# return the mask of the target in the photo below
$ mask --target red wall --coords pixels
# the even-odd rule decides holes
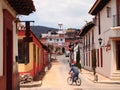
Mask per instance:
[[[33,69],[27,72],[20,72],[20,74],[28,73],[32,73],[30,74],[34,77],[35,76],[43,70],[44,70],[44,69],[48,62],[48,58],[49,57],[44,58],[44,55],[47,55],[48,56],[48,54],[42,46],[41,42],[40,42],[32,32],[31,30],[31,35],[29,36],[33,38],[33,41],[31,42],[33,42],[39,47],[40,53],[39,52],[40,55],[39,56],[40,64],[36,66],[36,62],[33,63]],[[23,30],[19,30],[18,33],[19,36],[25,36],[25,31]],[[34,61],[34,60],[33,59],[33,61]]]

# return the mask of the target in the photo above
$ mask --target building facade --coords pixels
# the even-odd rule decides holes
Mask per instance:
[[[69,47],[70,43],[74,43],[76,41],[75,34],[75,30],[60,30],[55,32],[54,30],[54,33],[51,29],[50,32],[49,30],[47,34],[42,34],[42,37],[40,39],[41,42],[47,45],[49,45],[47,44],[53,45],[54,49],[53,53],[54,51],[55,53],[55,48],[60,48],[60,52],[65,53],[67,51],[69,51]]]
[[[85,68],[91,70],[92,62],[92,56],[95,55],[91,53],[93,53],[92,50],[95,49],[96,53],[96,62],[97,68],[96,66],[96,71],[101,74],[112,79],[120,79],[120,71],[119,73],[120,67],[119,49],[120,47],[120,36],[119,31],[120,33],[119,23],[120,17],[119,19],[120,9],[119,11],[120,4],[120,0],[96,0],[95,4],[92,7],[89,12],[90,14],[94,16],[93,23],[94,24],[96,24],[90,28],[87,28],[86,32],[84,31],[82,32],[85,32],[83,41],[84,42],[83,46],[83,50],[86,50],[84,54],[87,53],[89,54],[84,55],[84,60]],[[86,26],[87,27],[90,25]],[[83,30],[85,29],[84,27]]]
[[[17,58],[16,58],[18,55],[18,49],[17,51],[18,47],[17,45],[18,41],[17,38],[16,21],[15,23],[16,17],[18,14],[23,15],[28,15],[34,11],[35,10],[32,0],[30,0],[28,1],[32,3],[28,3],[27,1],[9,0],[0,0],[0,31],[1,29],[0,38],[1,38],[0,43],[1,43],[0,48],[0,89],[3,90],[18,90],[20,89],[19,86],[18,68],[17,63]],[[26,4],[26,6],[22,6],[22,4]],[[23,8],[25,9],[23,12]]]
[[[23,75],[28,74],[33,77],[33,81],[34,80],[39,76],[41,72],[45,71],[45,68],[48,67],[49,59],[49,49],[38,40],[40,39],[36,39],[38,38],[31,32],[33,31],[29,31],[30,33],[30,37],[29,37],[31,40],[30,39],[27,46],[27,41],[25,40],[26,30],[19,30],[18,33],[18,48],[19,60],[20,58],[18,65],[18,71],[20,75]]]

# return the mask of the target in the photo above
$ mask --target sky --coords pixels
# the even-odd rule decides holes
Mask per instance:
[[[80,29],[86,24],[86,20],[88,22],[92,20],[93,16],[88,13],[91,8],[95,2],[97,0],[33,0],[34,6],[35,4],[36,11],[31,14],[28,16],[19,16],[20,20],[23,21],[21,20],[25,20],[29,21],[27,20],[35,21],[32,25],[37,26],[35,25],[44,26],[55,28],[59,28],[58,24],[62,24],[63,25],[62,27],[63,29],[72,28]]]

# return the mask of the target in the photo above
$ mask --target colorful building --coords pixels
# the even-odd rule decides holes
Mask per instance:
[[[29,74],[33,77],[34,80],[37,76],[39,76],[42,71],[45,71],[45,68],[48,66],[49,62],[49,52],[50,52],[48,48],[49,47],[47,47],[41,43],[33,33],[30,29],[29,34],[30,32],[29,40],[30,38],[29,42],[25,40],[26,36],[26,30],[19,30],[18,33],[18,49],[19,59],[18,70],[20,74],[20,75]],[[28,42],[28,46],[27,44]]]
[[[1,38],[0,41],[1,45],[0,46],[0,89],[3,90],[19,90],[19,84],[18,69],[17,58],[16,58],[18,55],[18,41],[17,37],[16,22],[15,22],[17,14],[18,15],[28,15],[34,11],[35,11],[34,4],[33,6],[33,1],[31,0],[27,1],[29,0],[0,0],[0,31],[1,29],[0,38]]]
[[[65,53],[67,51],[69,51],[69,46],[71,42],[74,43],[75,43],[77,39],[75,37],[77,36],[76,33],[77,30],[70,29],[68,30],[61,30],[61,29],[57,31],[56,32],[51,30],[48,31],[48,33],[44,34],[43,33],[40,39],[40,41],[47,45],[49,45],[49,44],[54,46],[54,51],[55,53],[55,48],[59,48],[58,47],[60,48],[60,52]]]

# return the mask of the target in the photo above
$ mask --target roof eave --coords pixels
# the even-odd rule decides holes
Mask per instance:
[[[24,15],[29,15],[29,14],[34,12],[35,11],[35,7],[32,0],[7,0],[8,2],[11,6],[16,12],[17,14]]]
[[[96,0],[96,1],[92,7],[89,12],[91,15],[95,15],[103,9],[104,7],[110,0]]]
[[[92,22],[90,22],[86,24],[81,30],[82,30],[80,34],[80,36],[84,36],[91,28],[95,26],[96,25]]]

